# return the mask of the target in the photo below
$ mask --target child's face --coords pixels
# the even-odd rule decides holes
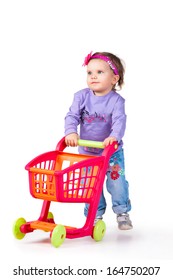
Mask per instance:
[[[104,95],[110,92],[115,84],[116,84],[119,78],[119,76],[114,74],[110,67],[108,63],[100,59],[91,59],[87,66],[87,82],[88,86],[95,94],[99,96]]]

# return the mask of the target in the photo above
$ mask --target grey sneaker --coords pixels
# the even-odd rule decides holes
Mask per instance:
[[[96,216],[95,220],[94,221],[94,225],[100,220],[104,219],[103,218],[102,216]]]
[[[132,223],[130,219],[129,214],[125,213],[117,215],[118,228],[121,230],[129,230],[133,228]]]

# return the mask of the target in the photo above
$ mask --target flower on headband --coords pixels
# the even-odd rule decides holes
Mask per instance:
[[[82,66],[84,66],[88,65],[89,62],[92,56],[92,51],[85,57],[84,62]]]

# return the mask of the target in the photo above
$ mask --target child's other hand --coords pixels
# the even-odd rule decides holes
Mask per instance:
[[[103,142],[104,147],[105,147],[111,144],[115,141],[117,141],[115,137],[110,137],[106,138]]]
[[[78,141],[79,137],[78,134],[74,133],[72,133],[68,135],[65,137],[65,142],[67,146],[77,147],[76,146],[78,145]]]

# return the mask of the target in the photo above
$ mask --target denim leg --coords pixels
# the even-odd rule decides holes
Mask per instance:
[[[100,200],[97,211],[96,216],[101,216],[105,213],[106,207],[106,201],[104,196],[103,189],[101,195]],[[87,216],[89,207],[89,204],[86,203],[84,209],[84,215]]]
[[[126,182],[124,167],[124,156],[123,149],[118,150],[120,151],[114,153],[111,158],[109,163],[109,167],[107,172],[107,176],[106,185],[108,191],[111,195],[112,201],[112,207],[113,211],[117,214],[121,214],[127,212],[131,210],[131,204],[129,198],[129,186],[127,180]]]

